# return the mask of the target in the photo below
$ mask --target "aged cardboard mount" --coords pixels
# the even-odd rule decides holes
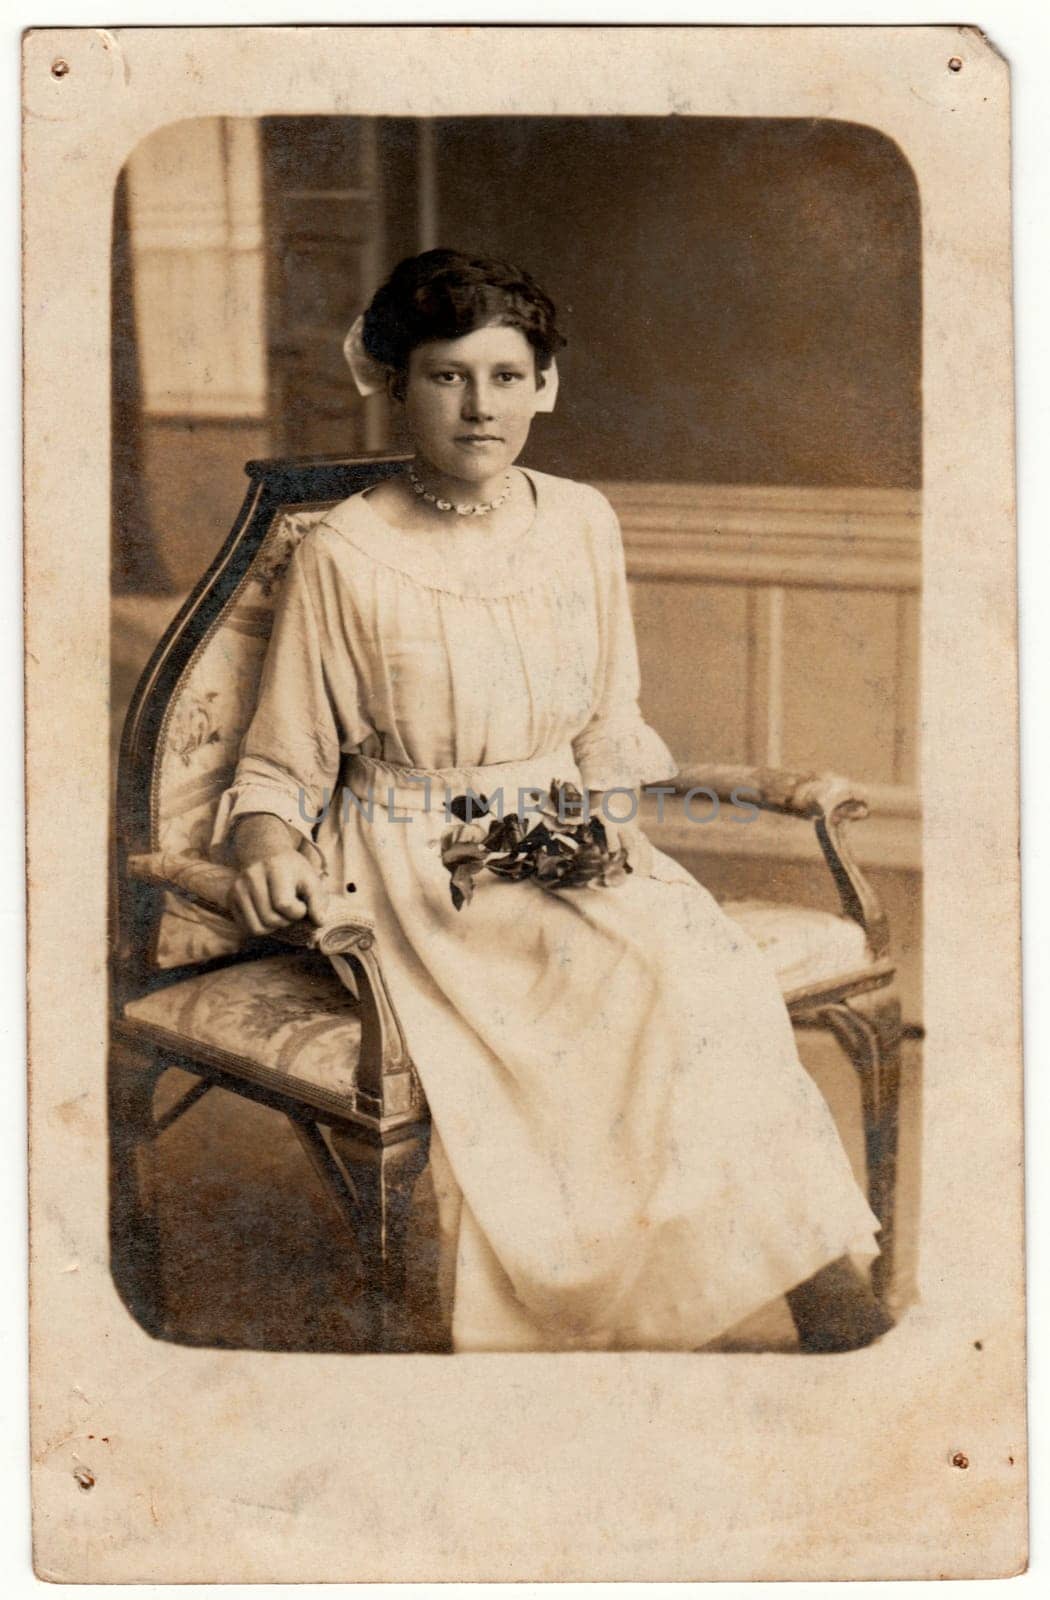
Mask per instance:
[[[1025,1427],[1008,67],[976,30],[947,28],[268,28],[34,30],[24,39],[26,524],[34,1541],[39,1576],[85,1582],[926,1578],[1011,1575],[1025,1564]],[[897,1325],[851,1355],[801,1356],[774,1316],[707,1351],[447,1354],[429,1176],[416,1184],[425,1118],[371,928],[346,884],[322,946],[344,960],[361,1004],[309,1025],[336,1065],[288,1090],[288,1062],[306,1060],[273,1025],[274,1064],[248,1078],[220,1045],[201,1050],[201,1078],[158,1088],[168,979],[188,963],[213,987],[232,948],[223,865],[203,865],[216,781],[236,754],[224,662],[257,673],[277,586],[274,539],[351,491],[348,469],[302,458],[400,455],[394,410],[351,394],[337,336],[398,257],[439,242],[522,257],[548,277],[571,322],[557,412],[535,424],[526,463],[601,488],[622,525],[646,715],[681,760],[681,776],[721,797],[756,780],[764,809],[754,826],[699,826],[649,804],[643,827],[774,953],[804,1062],[825,1097],[884,1232],[875,1285]],[[285,484],[278,520],[242,523],[218,564],[252,462],[257,492]],[[785,910],[803,905],[810,944],[781,945]],[[995,798],[973,812],[978,772],[995,772]],[[347,1035],[360,1056],[350,1088],[338,1077]]]

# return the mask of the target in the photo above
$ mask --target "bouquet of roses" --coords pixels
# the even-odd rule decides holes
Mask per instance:
[[[472,818],[489,816],[487,796],[457,796],[448,807],[461,821],[441,837],[441,859],[449,872],[452,903],[458,911],[473,898],[475,878],[485,870],[510,881],[532,878],[544,889],[555,890],[591,885],[609,887],[621,884],[631,870],[624,847],[611,851],[603,823],[596,817],[584,819],[581,793],[573,784],[554,781],[539,808],[523,817],[512,811],[501,817],[491,815],[487,825]]]

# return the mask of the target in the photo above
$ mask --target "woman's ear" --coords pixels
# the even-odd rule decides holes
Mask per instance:
[[[398,370],[391,370],[388,374],[386,380],[386,388],[389,398],[402,405],[405,398],[405,373]]]

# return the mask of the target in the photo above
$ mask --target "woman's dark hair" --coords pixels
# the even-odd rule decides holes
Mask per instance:
[[[538,371],[543,372],[566,342],[556,326],[556,306],[527,272],[504,261],[438,248],[402,260],[374,296],[364,316],[362,338],[367,354],[403,375],[407,369],[412,349],[428,341],[455,339],[491,323],[520,329],[534,349]]]

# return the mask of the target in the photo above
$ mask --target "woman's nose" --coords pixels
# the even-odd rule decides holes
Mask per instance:
[[[494,416],[493,397],[488,387],[479,383],[468,383],[464,392],[463,415],[471,420],[483,420]]]

